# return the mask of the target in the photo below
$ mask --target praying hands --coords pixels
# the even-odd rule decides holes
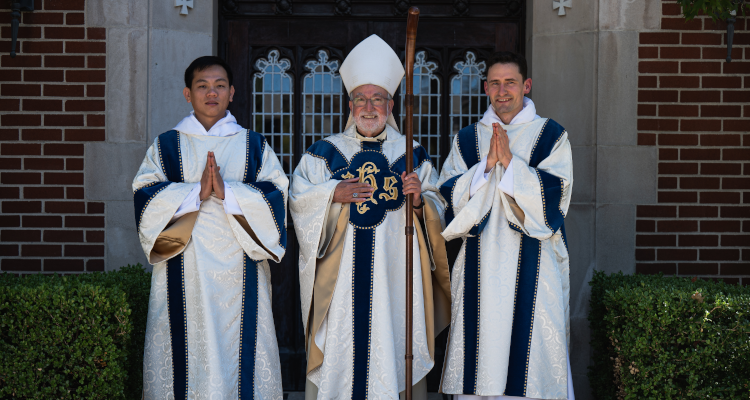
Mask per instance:
[[[207,158],[206,166],[202,175],[200,183],[201,183],[200,200],[202,201],[211,195],[212,192],[215,192],[218,198],[224,200],[225,195],[223,178],[219,172],[220,168],[216,163],[215,157],[213,152],[209,150]]]
[[[487,161],[485,173],[489,172],[494,167],[497,162],[500,162],[507,169],[512,158],[512,154],[510,150],[508,135],[499,123],[493,123],[493,135],[491,139],[489,152],[487,156]]]

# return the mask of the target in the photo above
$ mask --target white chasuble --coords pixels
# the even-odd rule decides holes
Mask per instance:
[[[481,159],[489,152],[493,128],[480,122],[462,129],[456,137],[439,181],[441,193],[447,201],[445,239],[463,238],[463,244],[451,273],[452,307],[451,328],[440,390],[445,393],[487,396],[509,396],[539,399],[566,399],[568,395],[567,349],[569,341],[569,262],[563,222],[569,206],[573,180],[572,155],[567,132],[553,120],[540,118],[529,122],[503,126],[507,131],[512,155],[512,198],[498,186],[506,172],[499,162],[490,173],[487,183],[470,196],[472,181]]]
[[[294,173],[290,193],[290,207],[300,248],[300,285],[303,318],[308,346],[307,378],[318,387],[318,399],[397,399],[405,387],[405,196],[402,191],[401,173],[405,171],[406,138],[389,126],[375,139],[361,137],[353,126],[344,132],[317,142],[306,151]],[[448,324],[450,303],[449,274],[440,230],[444,206],[436,185],[438,176],[424,148],[413,142],[414,170],[422,183],[422,195],[425,202],[423,225],[415,216],[413,267],[413,384],[419,382],[434,366],[434,337]],[[331,202],[336,186],[341,180],[357,177],[375,188],[373,196],[366,202],[345,204]]]
[[[285,212],[288,181],[273,151],[260,134],[245,130],[223,137],[188,134],[173,130],[159,136],[149,149],[133,183],[136,220],[142,246],[153,268],[144,357],[144,399],[265,399],[282,400],[282,390],[279,356],[271,307],[271,277],[267,258],[278,262],[284,256],[286,243]],[[200,180],[205,167],[208,151],[213,151],[223,179],[232,189],[243,215],[227,214],[220,199],[213,194],[202,202],[198,211],[184,215],[169,223],[185,198]]]

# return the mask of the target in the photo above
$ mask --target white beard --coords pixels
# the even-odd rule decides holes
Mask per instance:
[[[357,116],[353,117],[358,130],[361,133],[374,133],[376,134],[382,132],[385,127],[386,122],[388,117],[387,115],[381,115],[376,113],[372,114],[367,114],[363,112]],[[364,118],[365,115],[369,116],[376,115],[378,118]]]

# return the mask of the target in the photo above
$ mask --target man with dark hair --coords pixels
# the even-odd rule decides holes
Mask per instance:
[[[490,100],[490,106],[480,121],[458,131],[439,180],[440,191],[447,201],[445,239],[463,238],[463,246],[452,272],[452,324],[441,385],[442,393],[458,394],[457,400],[516,398],[549,399],[574,399],[569,362],[569,263],[564,221],[569,206],[573,180],[572,154],[567,131],[555,121],[537,116],[533,101],[523,95],[530,93],[532,82],[526,75],[527,66],[523,55],[500,51],[490,58],[484,89]]]
[[[227,109],[235,91],[230,67],[218,57],[205,56],[194,60],[185,72],[186,87],[182,93],[195,110],[172,130],[160,135],[150,148],[133,182],[136,225],[142,246],[153,268],[144,357],[144,399],[282,399],[280,364],[271,307],[270,271],[267,258],[278,262],[284,256],[286,243],[285,217],[288,180],[274,152],[261,135],[241,127]]]

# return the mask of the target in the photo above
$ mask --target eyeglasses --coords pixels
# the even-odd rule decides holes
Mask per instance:
[[[362,107],[366,106],[368,100],[373,107],[381,107],[385,105],[388,99],[381,97],[375,97],[368,99],[361,97],[356,97],[352,99],[353,106],[358,107]]]

